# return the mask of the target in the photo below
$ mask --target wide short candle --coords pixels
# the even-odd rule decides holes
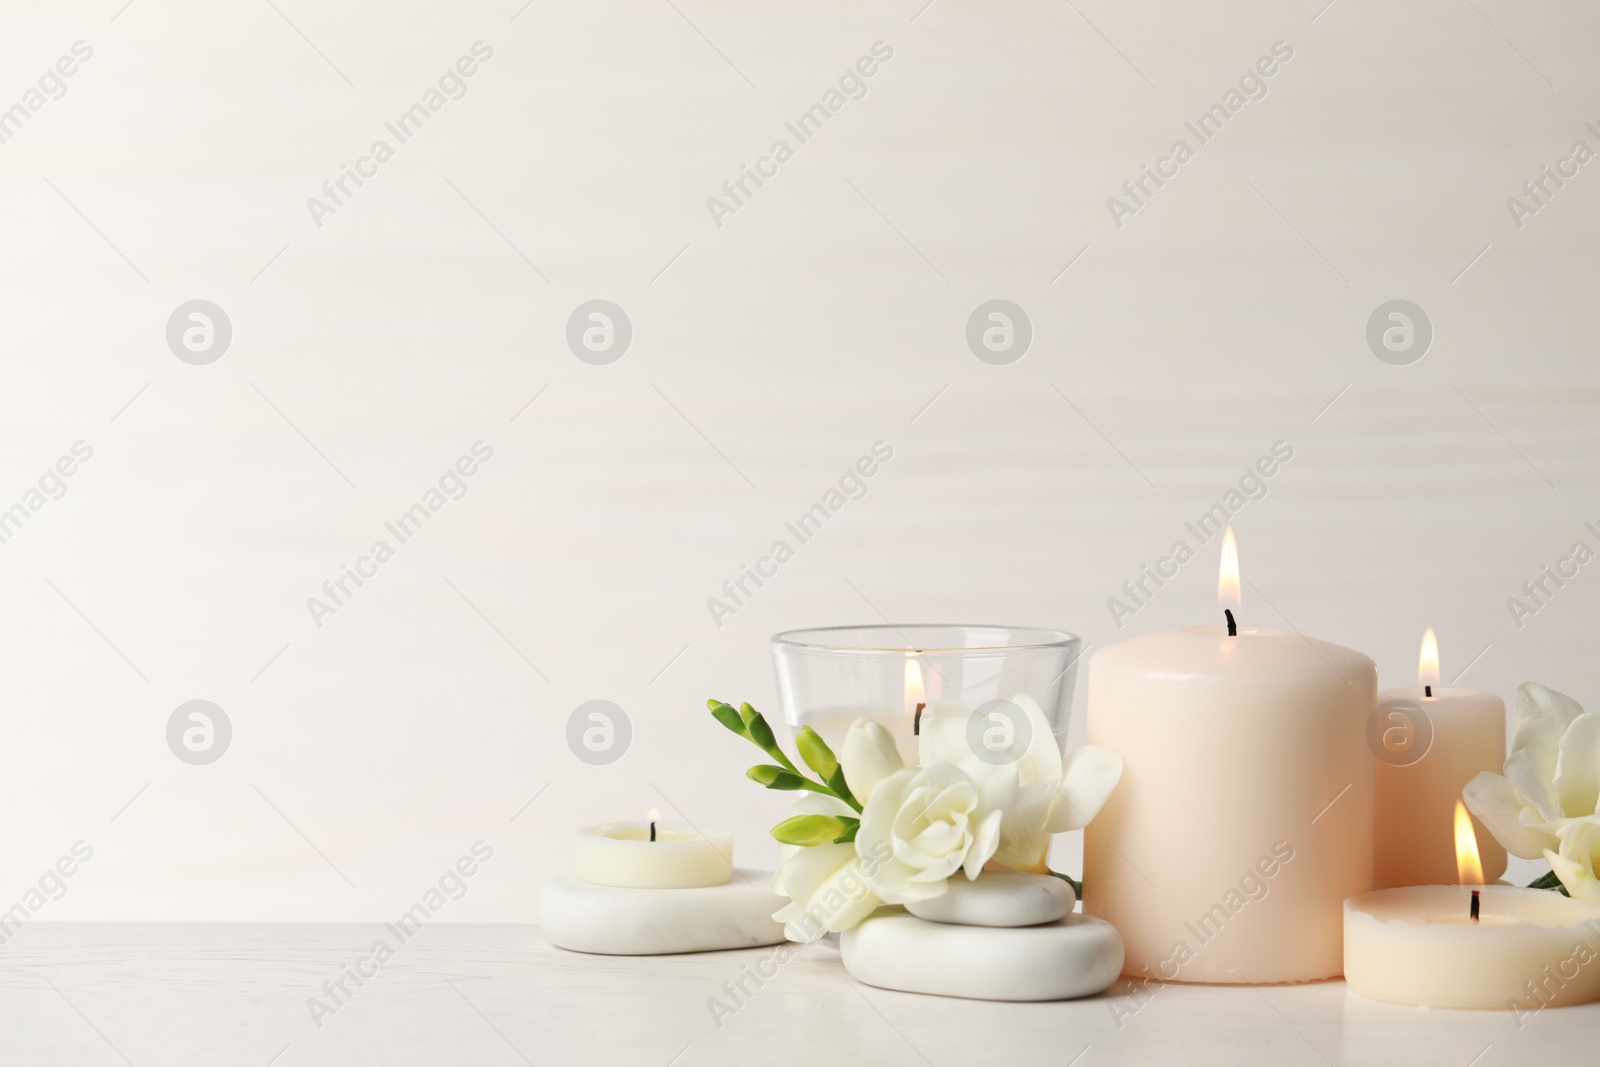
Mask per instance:
[[[1432,628],[1424,634],[1420,657],[1418,687],[1383,690],[1368,736],[1377,759],[1375,786],[1375,886],[1447,885],[1457,878],[1456,857],[1452,842],[1452,818],[1463,787],[1481,771],[1501,772],[1505,758],[1505,706],[1499,696],[1467,688],[1444,688],[1439,685],[1439,651]],[[1485,879],[1497,880],[1507,868],[1506,850],[1480,825],[1475,825]]]
[[[1541,1007],[1585,1003],[1600,998],[1600,906],[1568,898],[1551,891],[1492,885],[1481,888],[1480,919],[1476,924],[1468,916],[1470,893],[1465,886],[1418,886],[1382,890],[1354,897],[1345,903],[1345,978],[1351,991],[1368,998],[1399,1004],[1442,1008],[1534,1010]]]
[[[580,828],[578,835],[577,876],[592,885],[649,889],[687,888],[720,885],[729,881],[732,870],[732,834],[720,828],[651,821],[641,822],[621,822]]]
[[[1342,973],[1343,900],[1371,889],[1373,760],[1363,734],[1376,697],[1376,665],[1359,652],[1293,633],[1242,627],[1200,627],[1150,635],[1100,649],[1090,662],[1087,687],[1088,740],[1122,755],[1124,777],[1085,836],[1084,912],[1111,921],[1126,942],[1126,974],[1189,982],[1268,983],[1322,979]],[[1225,539],[1222,600],[1237,606],[1237,562],[1230,567],[1231,529]]]
[[[546,936],[558,947],[581,952],[621,955],[650,955],[737,949],[780,943],[784,938],[783,925],[771,917],[784,901],[766,888],[771,874],[733,869],[731,834],[715,828],[659,822],[656,811],[644,822],[602,824],[581,829],[578,836],[578,875],[558,878],[545,886],[539,900],[539,922]]]
[[[1509,886],[1468,884],[1402,887],[1363,894],[1345,902],[1345,975],[1350,991],[1369,998],[1399,1004],[1462,1009],[1503,1009],[1523,1013],[1600,999],[1600,903],[1570,899],[1555,892]],[[1464,807],[1458,804],[1456,838],[1463,882],[1481,882],[1473,832]]]

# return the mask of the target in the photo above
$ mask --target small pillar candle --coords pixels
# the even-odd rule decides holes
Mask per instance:
[[[1467,688],[1440,687],[1439,652],[1433,629],[1426,630],[1421,646],[1418,687],[1387,690],[1379,694],[1379,707],[1368,734],[1376,759],[1374,884],[1381,887],[1449,884],[1456,876],[1456,857],[1451,844],[1452,817],[1463,787],[1481,771],[1501,772],[1505,759],[1505,706],[1499,696]],[[1505,849],[1474,820],[1485,879],[1496,881],[1507,868]]]

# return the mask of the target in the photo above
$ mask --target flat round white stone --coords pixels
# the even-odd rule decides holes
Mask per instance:
[[[767,890],[771,873],[734,869],[732,880],[720,886],[668,889],[638,889],[594,885],[569,875],[549,883],[541,893],[539,907],[540,926],[555,946],[578,952],[617,955],[655,955],[738,949],[776,944],[785,941],[783,925],[770,916],[788,902]]]
[[[946,893],[939,897],[906,905],[908,911],[919,918],[933,922],[991,927],[1022,927],[1054,922],[1071,913],[1077,900],[1072,886],[1064,880],[1053,876],[1018,872],[991,871],[981,874],[976,881],[969,881],[959,873],[948,881]]]
[[[1075,913],[1048,925],[1010,928],[967,926],[929,922],[896,909],[884,909],[842,935],[842,962],[853,977],[872,986],[909,992],[998,1001],[1044,1001],[1076,998],[1103,992],[1119,977],[1124,961],[1124,947],[1118,932],[1105,921]]]

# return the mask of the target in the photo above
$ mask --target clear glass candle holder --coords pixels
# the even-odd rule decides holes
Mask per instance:
[[[837,751],[850,724],[862,717],[874,719],[890,730],[908,763],[916,761],[915,718],[918,704],[944,704],[976,709],[993,700],[1011,700],[1024,693],[1037,702],[1064,748],[1081,642],[1074,634],[1050,629],[981,625],[922,624],[834,627],[787,631],[771,638],[782,711],[792,734],[809,725]]]

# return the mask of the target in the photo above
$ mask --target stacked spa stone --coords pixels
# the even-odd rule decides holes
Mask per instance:
[[[902,991],[989,1000],[1036,1001],[1068,999],[1104,992],[1120,975],[1125,957],[1121,938],[1110,923],[1072,912],[1077,899],[1069,882],[1051,875],[988,871],[972,882],[957,873],[942,896],[902,908],[884,908],[841,936],[843,963],[854,977],[871,985]]]

